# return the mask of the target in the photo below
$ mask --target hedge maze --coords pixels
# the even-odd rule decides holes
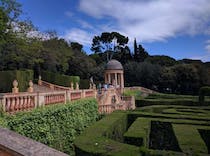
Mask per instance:
[[[155,155],[206,155],[210,154],[210,106],[205,106],[201,107],[191,106],[155,105],[157,106],[151,106],[143,107],[131,112],[115,112],[101,120],[89,128],[80,136],[75,141],[76,155],[114,155],[124,156]]]

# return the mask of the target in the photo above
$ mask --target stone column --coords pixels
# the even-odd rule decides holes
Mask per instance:
[[[117,87],[117,80],[118,82],[117,77],[117,73],[115,73],[115,87]]]
[[[107,83],[107,73],[104,74],[105,79],[105,83]]]
[[[121,76],[121,88],[124,88],[124,77],[122,72],[120,78]]]
[[[108,83],[111,83],[111,75],[112,74],[108,73]]]

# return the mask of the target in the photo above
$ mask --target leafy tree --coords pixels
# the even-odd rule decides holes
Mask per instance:
[[[1,33],[0,38],[0,53],[2,49],[6,42],[6,40],[8,33],[6,32],[7,28],[7,24],[9,19],[8,18],[4,11],[3,12],[2,8],[0,8],[0,35]]]
[[[128,37],[126,37],[117,32],[110,32],[112,33],[106,32],[104,32],[100,35],[102,36],[96,36],[93,38],[91,50],[96,53],[104,53],[104,51],[107,55],[107,61],[112,59],[114,52],[118,52],[119,51],[123,49],[121,48],[125,48],[128,42]]]
[[[199,76],[197,70],[193,65],[189,64],[180,64],[172,67],[172,69],[176,76],[175,80],[176,82],[176,88],[175,92],[181,94],[196,94],[198,90],[200,85],[199,84]]]
[[[74,50],[82,51],[83,45],[77,42],[71,42],[71,48]]]
[[[128,46],[126,46],[126,47],[121,49],[121,51],[117,52],[116,52],[115,56],[112,57],[116,59],[119,61],[123,64],[128,63],[126,62],[132,61],[132,55]]]
[[[147,51],[144,51],[146,50],[142,47],[143,46],[139,44],[138,48],[137,45],[136,39],[134,39],[134,60],[138,62],[143,62],[149,55]]]
[[[149,56],[148,59],[147,57],[145,61],[148,62],[152,63],[153,64],[157,64],[163,66],[172,66],[178,63],[177,62],[175,59],[168,56],[160,55],[155,55],[153,56]]]
[[[15,0],[0,0],[0,7],[7,16],[9,19],[9,23],[11,24],[13,22],[17,21],[18,16],[22,13],[21,6],[22,5]]]
[[[42,68],[45,70],[48,70],[54,72],[66,73],[69,68],[69,64],[68,63],[73,54],[72,49],[68,43],[63,39],[58,39],[57,37],[52,39],[43,41],[42,44],[43,46],[42,57],[44,60],[44,61],[41,67]]]
[[[151,64],[146,62],[139,63],[135,62],[129,62],[124,65],[125,77],[125,79],[126,85],[131,86],[141,86],[153,89],[154,89],[158,88],[156,87],[159,81],[160,73],[161,75],[161,70],[160,66]]]
[[[171,67],[162,67],[160,76],[158,85],[158,89],[160,92],[167,93],[174,93],[176,89],[176,77],[175,73],[172,69]]]

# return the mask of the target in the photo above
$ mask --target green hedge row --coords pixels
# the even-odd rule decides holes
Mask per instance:
[[[178,99],[182,98],[187,99],[191,99],[198,100],[198,97],[196,96],[188,95],[184,95],[170,94],[156,93],[152,94],[151,94],[147,97],[145,98],[148,99],[176,99],[180,98]]]
[[[205,111],[209,111],[209,107],[203,107],[175,106],[165,106],[152,106],[142,107],[141,109],[130,112],[126,112],[118,111],[111,114],[107,116],[87,129],[86,129],[84,133],[77,137],[74,143],[75,143],[76,155],[81,156],[121,156],[152,155],[184,155],[184,153],[189,153],[190,156],[194,152],[199,155],[201,152],[208,153],[208,152],[203,144],[198,144],[202,137],[195,139],[191,137],[187,136],[178,140],[180,141],[179,145],[181,148],[183,153],[174,151],[151,149],[148,147],[150,136],[150,122],[153,121],[169,122],[177,125],[187,125],[196,126],[202,129],[210,129],[209,124],[210,118],[207,116],[200,115],[195,112],[193,115],[187,114],[184,115],[180,114],[162,114],[163,109],[178,109],[176,108],[182,109],[186,111],[190,111],[195,110],[206,113]],[[191,139],[192,146],[196,145],[197,147],[191,149],[191,144],[186,144],[187,139]],[[182,135],[186,135],[185,131]],[[128,130],[126,130],[126,125],[127,127]]]
[[[10,71],[0,71],[0,92],[12,92],[13,85],[13,81],[16,79],[18,82],[18,87],[20,92],[24,92],[28,90],[27,89],[29,85],[29,80],[33,80],[33,76],[34,74],[32,70],[12,70]]]
[[[200,104],[201,103],[197,100],[189,99],[136,99],[135,101],[136,107],[140,107],[154,105],[175,105],[190,106],[199,106]],[[204,102],[203,101],[203,105],[210,105],[210,101],[209,100]]]
[[[7,123],[7,127],[12,130],[17,132],[23,135],[45,144],[56,149],[72,155],[74,154],[74,149],[73,142],[76,136],[80,134],[83,130],[94,122],[95,122],[98,117],[98,111],[97,104],[96,100],[91,98],[91,99],[80,100],[66,104],[58,105],[53,105],[48,107],[38,108],[30,112],[24,112],[20,113],[10,116],[5,116],[4,119]]]
[[[42,80],[55,84],[62,86],[70,87],[72,81],[74,84],[74,88],[77,81],[78,84],[80,81],[80,77],[78,76],[71,76],[63,75],[56,73],[54,73],[46,71],[41,71],[41,74]]]
[[[209,129],[210,127],[209,120],[210,122],[210,117],[204,115],[200,115],[196,112],[192,112],[192,114],[161,114],[166,109],[176,109],[178,108],[189,112],[193,110],[206,113],[210,107],[203,107],[175,106],[159,106],[151,106],[143,107],[131,112],[120,112],[122,111],[115,112],[107,116],[87,129],[86,129],[84,133],[77,137],[75,141],[76,151],[76,155],[93,156],[103,156],[110,155],[108,156],[141,155],[182,155],[187,154],[191,155],[195,153],[196,154],[207,154],[208,152],[205,143],[199,144],[201,137],[194,138],[185,134],[192,128],[186,125],[197,126],[202,129]],[[189,128],[189,129],[182,129],[179,133],[183,131],[183,135],[187,136],[183,139],[179,138],[178,143],[183,152],[178,152],[169,150],[165,150],[149,149],[150,129],[151,121],[165,122],[172,123],[172,126],[177,125],[185,125]],[[184,143],[189,140],[194,144],[191,146],[190,143],[186,144]],[[170,139],[170,135],[174,135],[174,133],[168,133]],[[126,131],[126,124],[128,129]],[[191,147],[196,148],[191,149]]]
[[[205,100],[205,96],[210,96],[210,87],[206,86],[205,87],[201,87],[199,91],[199,101],[201,105],[203,104]]]
[[[123,134],[126,130],[127,126],[127,114],[124,112],[114,112],[96,123],[92,126],[85,130],[85,132],[78,137],[76,139],[74,143],[75,145],[76,155],[79,156],[103,156],[107,155],[112,156],[136,156],[140,154],[139,151],[139,147],[138,147],[131,145],[121,143],[123,138]]]
[[[80,88],[83,89],[89,89],[90,85],[90,80],[88,79],[80,79]]]

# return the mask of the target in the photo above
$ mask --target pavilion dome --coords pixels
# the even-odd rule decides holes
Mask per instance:
[[[118,61],[114,59],[113,59],[109,61],[106,65],[105,69],[108,70],[123,70],[123,68],[122,64]]]

